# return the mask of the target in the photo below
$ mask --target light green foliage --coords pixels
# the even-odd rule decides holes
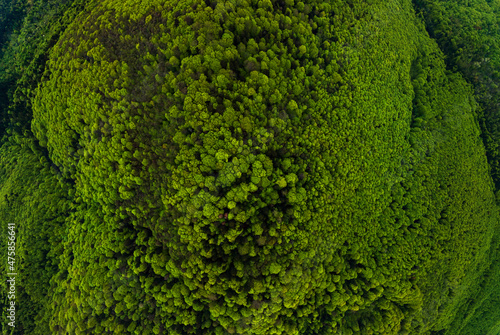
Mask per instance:
[[[51,333],[188,334],[429,334],[463,326],[457,323],[472,299],[496,299],[495,294],[477,295],[483,273],[497,273],[493,260],[497,241],[492,239],[499,217],[485,150],[482,142],[473,90],[460,75],[446,70],[443,53],[426,32],[424,23],[416,16],[411,1],[245,1],[114,1],[90,2],[71,23],[50,50],[44,72],[26,107],[33,109],[32,130],[68,191],[69,212],[62,219],[61,237],[55,253],[59,270],[48,273],[43,283],[50,283],[50,296],[39,312]]]
[[[474,96],[479,104],[478,115],[477,119],[482,129],[481,136],[484,142],[493,180],[495,182],[498,196],[500,168],[499,170],[498,144],[500,144],[498,90],[498,68],[500,64],[499,25],[498,16],[500,8],[498,2],[478,0],[466,1],[431,0],[416,0],[414,2],[418,11],[422,14],[430,35],[435,38],[438,44],[445,54],[448,68],[460,72],[472,85],[474,89]],[[454,319],[453,324],[448,330],[446,334],[486,334],[490,328],[493,330],[499,319],[498,312],[500,308],[496,295],[491,293],[497,291],[498,273],[491,264],[490,269],[485,272],[484,279],[473,281],[467,287],[471,297],[466,303],[462,304],[457,315],[468,315],[463,318],[458,317]],[[478,261],[479,267],[477,271],[479,273],[490,264],[498,263],[498,255],[495,250],[495,243],[491,243],[488,261]],[[498,226],[493,234],[498,235]]]
[[[498,262],[499,256],[499,235],[495,234],[493,238],[491,251],[488,256],[486,264],[490,265],[484,273],[482,280],[478,281],[471,286],[471,296],[467,302],[460,306],[457,315],[464,315],[464,318],[456,318],[446,330],[445,334],[482,334],[493,335],[498,334],[499,330],[500,313],[498,307],[500,303],[499,289],[500,265]]]

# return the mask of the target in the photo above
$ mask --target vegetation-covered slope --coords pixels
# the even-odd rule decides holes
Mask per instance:
[[[492,241],[499,219],[486,151],[481,138],[479,108],[472,89],[458,72],[447,70],[443,53],[416,16],[411,1],[199,1],[106,1],[89,3],[75,18],[77,5],[70,6],[73,19],[46,56],[48,60],[37,87],[18,99],[26,102],[8,118],[27,115],[35,138],[43,148],[67,194],[70,209],[43,223],[57,228],[63,220],[57,247],[51,254],[59,269],[48,273],[44,282],[50,290],[45,303],[37,307],[40,323],[29,327],[31,333],[43,333],[49,327],[51,333],[210,334],[434,334],[468,326],[457,323],[485,291],[484,273],[494,280],[496,239]],[[25,299],[38,299],[36,293],[27,292]],[[28,238],[19,235],[21,251]],[[4,207],[2,214],[9,218],[10,208]],[[11,121],[11,133],[20,132]]]
[[[71,203],[68,199],[68,186],[54,175],[52,166],[38,151],[33,139],[21,138],[12,136],[9,141],[4,142],[0,150],[0,219],[2,223],[1,237],[3,242],[7,240],[7,224],[11,222],[16,223],[16,236],[17,240],[15,260],[15,266],[17,270],[16,283],[16,334],[46,334],[50,333],[45,311],[50,305],[46,303],[50,298],[49,291],[51,279],[58,270],[59,256],[62,252],[61,243],[63,239],[65,218],[70,210]],[[6,308],[8,282],[2,281],[1,299],[2,309]],[[12,272],[7,270],[7,256],[1,265],[2,275]],[[2,321],[2,328],[5,335],[9,328],[6,323],[10,321],[4,317]]]
[[[498,189],[500,185],[500,165],[499,160],[500,128],[500,107],[499,92],[500,74],[499,70],[500,62],[500,40],[499,25],[500,3],[496,1],[480,0],[461,1],[439,0],[415,0],[416,9],[423,15],[430,35],[435,38],[441,48],[447,56],[447,63],[450,68],[461,72],[468,81],[474,86],[476,98],[482,108],[481,115],[484,141],[488,149],[488,156],[492,171],[492,176]]]
[[[499,12],[500,8],[498,2],[477,0],[470,1],[416,0],[415,4],[417,9],[423,16],[428,31],[437,42],[446,55],[448,67],[460,72],[473,85],[476,98],[480,106],[480,122],[482,130],[482,137],[487,149],[487,155],[491,168],[491,174],[496,185],[497,193],[497,203],[499,198],[499,152],[500,136],[499,125],[500,105],[498,99],[500,53]],[[481,284],[481,288],[467,304],[463,305],[461,313],[468,316],[464,321],[457,319],[446,334],[453,334],[459,333],[470,334],[496,334],[500,332],[498,327],[500,306],[498,300],[498,284],[500,253],[493,251],[498,249],[500,240],[496,239],[492,245],[492,251],[489,259],[490,267]],[[497,227],[496,237],[500,233]]]

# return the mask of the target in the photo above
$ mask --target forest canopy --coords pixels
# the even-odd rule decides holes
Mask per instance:
[[[302,1],[244,0],[121,1],[35,0],[22,4],[14,0],[0,0],[0,25],[13,27],[0,31],[0,58],[0,213],[2,250],[7,250],[7,223],[17,222],[17,322],[13,329],[4,317],[1,322],[5,334],[365,334],[494,335],[500,332],[499,178],[498,147],[500,143],[498,90],[498,5],[495,1],[395,0]],[[10,302],[4,280],[0,297],[3,316]]]

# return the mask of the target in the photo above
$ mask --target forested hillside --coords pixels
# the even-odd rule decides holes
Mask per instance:
[[[500,182],[498,117],[498,1],[384,0],[312,1],[235,0],[127,1],[33,0],[21,4],[14,0],[0,0],[0,25],[12,28],[0,30],[0,108],[3,136],[0,149],[0,210],[2,253],[7,254],[7,223],[17,223],[16,328],[2,316],[2,334],[371,334],[494,335],[500,333],[500,215],[497,201]],[[4,280],[0,300],[4,316],[11,301]],[[7,274],[7,262],[1,262],[2,273]]]

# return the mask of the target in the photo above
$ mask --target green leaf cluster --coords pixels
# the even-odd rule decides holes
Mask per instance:
[[[491,146],[482,142],[477,94],[460,74],[447,68],[444,51],[430,38],[411,1],[292,1],[203,1],[106,1],[68,4],[63,22],[53,33],[53,42],[36,39],[34,50],[48,62],[31,65],[32,82],[18,81],[14,87],[29,87],[28,93],[6,102],[12,112],[6,118],[12,125],[19,115],[27,121],[11,129],[0,150],[0,214],[8,221],[10,203],[23,215],[14,218],[27,223],[20,237],[24,272],[41,274],[24,283],[26,333],[166,334],[427,334],[472,328],[483,315],[493,321],[497,315],[482,302],[495,302],[498,210],[488,159]],[[12,46],[7,52],[26,60],[26,52]],[[465,312],[474,309],[466,324],[459,323]],[[31,255],[29,245],[44,245]],[[33,25],[27,19],[24,32]]]

